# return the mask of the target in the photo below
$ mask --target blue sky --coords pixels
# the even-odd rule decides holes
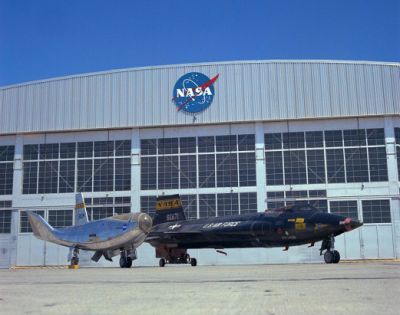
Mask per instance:
[[[217,0],[212,1],[148,0],[0,0],[0,86],[73,74],[142,66],[237,60],[272,59],[329,59],[352,60],[400,61],[400,0],[243,0],[239,1]]]

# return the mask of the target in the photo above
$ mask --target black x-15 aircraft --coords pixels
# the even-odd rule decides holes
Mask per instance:
[[[313,247],[315,242],[322,241],[320,255],[324,254],[325,263],[339,263],[340,255],[338,251],[334,249],[334,240],[335,236],[354,229],[360,227],[363,223],[351,218],[323,212],[308,204],[297,204],[260,213],[249,214],[190,220],[186,220],[179,195],[157,197],[156,214],[153,220],[153,229],[145,240],[156,248],[156,257],[160,259],[159,264],[162,268],[166,263],[189,263],[193,266],[197,266],[197,260],[187,255],[187,249],[213,248],[222,253],[222,249],[230,248],[271,247],[282,247],[286,250],[291,246],[308,244]]]

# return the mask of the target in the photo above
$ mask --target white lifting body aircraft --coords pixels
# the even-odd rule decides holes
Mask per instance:
[[[120,255],[120,268],[131,268],[133,259],[136,259],[136,248],[141,245],[152,227],[152,220],[150,216],[144,213],[129,213],[116,215],[111,217],[95,221],[89,222],[87,213],[82,194],[76,194],[75,217],[75,226],[57,229],[51,226],[39,215],[31,211],[26,211],[34,234],[37,238],[70,248],[70,253],[68,259],[72,266],[79,265],[79,260],[78,255],[80,250],[96,251],[91,259],[97,262],[103,255],[106,260],[112,261],[112,257]]]

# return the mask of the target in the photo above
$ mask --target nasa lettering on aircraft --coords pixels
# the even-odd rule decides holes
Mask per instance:
[[[192,72],[184,75],[178,79],[174,87],[172,100],[176,106],[178,111],[182,110],[188,113],[195,114],[203,111],[211,105],[215,94],[214,84],[220,75],[218,74],[211,78],[199,72]]]

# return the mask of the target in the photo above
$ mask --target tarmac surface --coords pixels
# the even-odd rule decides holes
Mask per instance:
[[[130,269],[110,268],[82,268],[75,271],[61,268],[0,270],[0,314],[187,314],[193,315],[202,314],[339,314],[398,314],[400,290],[400,262],[364,262],[331,264],[259,265],[215,266],[202,266],[192,267],[188,265],[157,267],[134,267]]]

